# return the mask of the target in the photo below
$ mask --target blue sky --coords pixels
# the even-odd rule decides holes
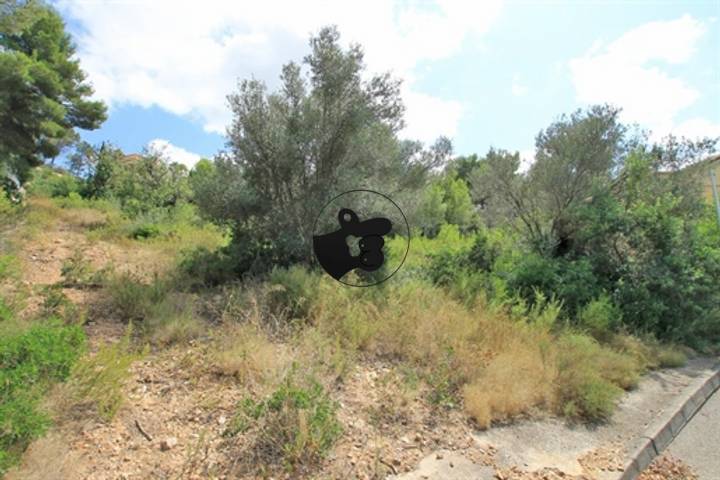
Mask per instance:
[[[256,76],[275,88],[281,65],[289,60],[300,60],[307,51],[307,37],[324,25],[337,24],[345,41],[359,41],[365,48],[368,69],[373,72],[390,70],[404,80],[403,95],[407,108],[407,128],[401,135],[429,143],[440,134],[451,137],[457,154],[484,153],[491,146],[519,151],[531,162],[535,134],[561,114],[592,103],[610,102],[624,108],[623,119],[653,131],[657,138],[669,133],[689,136],[720,135],[720,1],[464,2],[460,1],[276,2],[78,2],[62,0],[56,4],[76,41],[80,59],[98,95],[110,105],[110,117],[101,129],[82,135],[94,144],[107,139],[128,152],[137,152],[150,143],[173,159],[190,165],[201,156],[210,157],[224,146],[223,130],[231,118],[224,99],[240,79]]]

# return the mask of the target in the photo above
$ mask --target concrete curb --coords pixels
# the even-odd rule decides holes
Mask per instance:
[[[643,442],[629,457],[618,480],[634,480],[652,461],[658,455],[668,446],[703,405],[712,394],[720,388],[720,370],[716,364],[715,371],[712,375],[697,380],[687,390],[690,394],[681,398],[669,409],[667,414],[658,419],[648,426],[643,437]]]

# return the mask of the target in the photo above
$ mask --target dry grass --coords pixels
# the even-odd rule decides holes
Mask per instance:
[[[529,345],[518,342],[493,358],[477,377],[464,387],[462,391],[465,411],[474,419],[481,428],[488,428],[493,420],[505,420],[529,412],[535,407],[552,407],[555,396],[555,380],[557,373],[554,363],[551,359],[545,358],[539,350]]]
[[[234,376],[244,384],[265,385],[274,385],[282,378],[290,363],[290,357],[287,347],[281,344],[271,342],[266,335],[258,326],[248,323],[227,325],[218,332],[217,339],[217,352],[214,356],[214,363],[218,372],[224,375]]]
[[[78,480],[82,478],[80,464],[83,460],[70,448],[65,432],[57,430],[49,433],[45,436],[34,441],[24,453],[22,464],[15,469],[11,469],[5,476],[5,480],[44,480],[51,479]]]
[[[436,392],[435,397],[440,403],[452,403],[452,397],[462,397],[467,412],[485,427],[494,419],[503,419],[526,412],[537,406],[552,406],[554,401],[554,383],[557,373],[554,355],[550,347],[553,339],[546,326],[527,324],[510,319],[502,310],[480,302],[472,309],[468,309],[437,288],[417,282],[409,282],[389,293],[385,300],[354,298],[330,292],[320,296],[320,305],[315,311],[315,321],[324,333],[344,339],[345,343],[384,358],[396,359],[421,367],[425,373],[425,379]]]
[[[146,317],[141,325],[145,335],[153,344],[164,346],[180,343],[186,343],[191,340],[198,338],[206,334],[207,326],[203,320],[199,318],[194,309],[195,298],[191,295],[171,293],[157,303],[150,306]]]
[[[646,363],[636,347],[632,352],[603,346],[587,335],[569,332],[563,327],[555,325],[559,310],[556,304],[546,302],[526,313],[510,312],[502,306],[489,305],[480,298],[471,308],[461,304],[441,289],[416,280],[371,293],[336,289],[321,280],[316,303],[310,310],[315,335],[322,334],[336,357],[352,358],[352,351],[366,352],[377,357],[397,361],[419,368],[432,392],[430,399],[436,403],[450,406],[462,403],[466,411],[482,427],[541,409],[592,420],[602,420],[609,416],[621,391],[635,387]],[[324,344],[315,338],[315,345]],[[322,357],[323,348],[316,348]],[[320,363],[328,364],[325,357]]]
[[[108,215],[96,209],[85,207],[78,208],[64,209],[59,211],[62,221],[66,224],[81,230],[95,230],[106,226],[109,222]]]

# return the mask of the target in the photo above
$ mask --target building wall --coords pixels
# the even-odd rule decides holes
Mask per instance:
[[[716,180],[720,194],[720,159],[719,159],[702,168],[701,176],[703,185],[704,196],[708,202],[712,203],[714,201],[713,198],[712,185],[710,175],[710,171],[713,170],[715,171]]]

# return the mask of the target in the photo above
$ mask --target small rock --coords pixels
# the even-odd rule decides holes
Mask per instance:
[[[173,437],[168,437],[162,441],[160,445],[161,450],[163,451],[167,451],[171,449],[176,446],[178,442],[177,438]]]
[[[443,454],[441,453],[437,453],[436,458],[436,459],[440,460],[444,458]]]
[[[227,419],[226,418],[225,416],[220,416],[218,419],[218,423],[219,425],[223,425],[225,424]]]

